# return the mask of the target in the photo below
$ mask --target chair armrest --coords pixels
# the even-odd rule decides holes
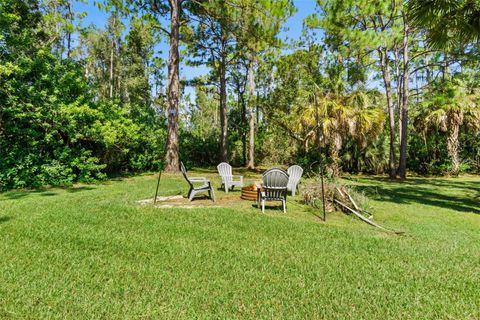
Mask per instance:
[[[227,175],[229,176],[225,176],[229,178],[228,182],[229,181],[234,182],[239,182],[239,181],[243,183],[243,176],[239,175]]]
[[[188,179],[191,181],[207,181],[209,180],[205,177],[189,177]]]
[[[192,177],[194,178],[189,178],[190,183],[193,184],[197,185],[200,184],[210,184],[210,180],[209,180],[204,177]]]

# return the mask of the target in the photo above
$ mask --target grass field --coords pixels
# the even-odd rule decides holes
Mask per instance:
[[[355,177],[346,179],[370,196],[376,222],[406,232],[401,236],[386,234],[341,213],[330,213],[326,223],[320,221],[313,210],[301,205],[298,198],[289,199],[287,215],[272,207],[263,215],[251,203],[236,201],[238,193],[215,192],[220,199],[216,206],[190,209],[163,209],[138,205],[135,201],[153,197],[156,176],[141,176],[94,185],[83,185],[68,189],[50,189],[34,192],[11,191],[0,195],[0,318],[10,319],[205,319],[216,318],[287,319],[480,319],[480,178],[439,179],[413,178],[403,183],[391,183],[376,177]],[[186,185],[180,176],[164,176],[161,187],[161,195],[186,194]],[[198,200],[197,204],[209,204],[208,200]]]

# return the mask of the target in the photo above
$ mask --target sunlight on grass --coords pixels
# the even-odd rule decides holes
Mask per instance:
[[[405,237],[385,234],[341,213],[329,214],[327,223],[321,222],[309,209],[290,197],[287,214],[271,206],[263,216],[251,203],[243,202],[226,207],[183,209],[157,209],[150,206],[140,207],[135,201],[153,197],[156,177],[152,175],[113,181],[98,185],[79,186],[73,189],[51,189],[41,192],[6,192],[0,198],[0,318],[259,318],[396,319],[403,318],[440,319],[474,319],[480,317],[478,278],[480,271],[480,217],[477,207],[480,184],[478,178],[446,179],[412,179],[405,183],[391,183],[375,178],[352,178],[351,183],[371,197],[376,221],[406,231]],[[180,176],[164,176],[160,191],[161,196],[186,193],[186,185]],[[216,189],[220,199],[225,194]]]

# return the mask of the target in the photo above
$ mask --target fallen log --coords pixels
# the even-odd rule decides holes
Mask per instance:
[[[341,206],[343,209],[347,210],[352,213],[360,219],[368,224],[388,232],[391,232],[397,234],[401,234],[405,233],[401,231],[397,231],[381,226],[367,218],[357,211],[351,208],[342,202],[334,198],[334,202]]]
[[[355,209],[355,210],[360,211],[361,211],[361,210],[356,203],[349,193],[346,193],[348,198],[353,205]]]

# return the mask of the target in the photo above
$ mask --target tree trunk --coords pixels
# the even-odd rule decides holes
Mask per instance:
[[[401,117],[401,125],[400,150],[399,175],[401,179],[405,179],[406,177],[407,144],[408,136],[407,138],[408,130],[408,110],[409,88],[409,45],[408,41],[409,31],[409,27],[407,23],[405,13],[404,14],[404,24],[403,47],[403,71],[402,92]]]
[[[453,113],[453,114],[449,116],[448,123],[449,121],[448,128],[447,147],[449,156],[450,156],[452,164],[451,174],[454,176],[458,176],[460,167],[459,150],[459,138],[460,124],[462,120],[461,115],[457,113]]]
[[[113,80],[114,56],[115,44],[115,40],[112,36],[110,57],[109,76],[109,98],[112,99],[113,95]]]
[[[390,179],[396,179],[396,160],[395,137],[395,123],[394,110],[392,98],[391,83],[391,79],[389,63],[388,56],[388,51],[386,48],[385,51],[379,50],[379,52],[381,63],[381,67],[384,83],[385,90],[387,101],[387,107],[389,119],[390,139],[389,165],[389,175]]]
[[[402,126],[401,121],[401,116],[402,92],[402,77],[400,67],[399,50],[397,46],[395,45],[394,55],[395,57],[395,63],[396,86],[397,84],[396,91],[397,94],[396,99],[396,106],[398,114],[398,129],[399,137],[401,137],[401,130]]]
[[[179,0],[169,0],[170,4],[170,44],[168,64],[168,87],[167,91],[168,109],[167,116],[168,120],[167,131],[167,137],[165,151],[165,171],[170,172],[175,172],[179,171],[179,151],[178,122],[179,98],[180,94],[179,71],[179,65],[180,61],[179,52],[179,31],[180,23]]]
[[[256,109],[255,107],[256,115],[256,123],[255,132],[257,135],[260,124],[260,112],[259,103],[260,99],[259,96],[259,92],[257,89],[256,98]]]
[[[331,151],[332,165],[331,170],[332,168],[332,174],[334,177],[339,176],[340,172],[340,152],[342,148],[343,142],[342,136],[340,133],[336,132],[334,136],[334,139]]]
[[[225,54],[226,37],[222,34],[222,39],[220,65],[220,122],[221,126],[220,135],[220,157],[222,162],[228,162],[228,125],[227,102],[226,75],[226,52]]]
[[[120,98],[122,103],[126,102],[124,98],[126,93],[122,89],[122,83],[123,85],[122,78],[122,71],[120,66],[122,62],[121,61],[121,55],[122,47],[121,38],[117,36],[116,40],[115,45],[117,57],[117,61],[116,65],[118,66],[117,69],[116,83],[117,97],[119,97]]]
[[[303,140],[303,144],[304,152],[307,153],[309,152],[309,137],[307,137]]]
[[[447,52],[444,52],[443,63],[441,70],[442,70],[442,80],[445,80],[448,76],[449,71],[448,68],[448,56]]]
[[[249,139],[248,162],[247,166],[250,170],[255,168],[254,159],[255,135],[255,121],[254,100],[254,96],[255,98],[254,91],[255,90],[254,83],[254,58],[253,53],[250,59],[248,68],[249,94]]]
[[[315,142],[316,146],[319,151],[320,155],[321,153],[321,139],[323,128],[323,123],[320,122],[319,106],[317,97],[316,92],[314,92],[314,96],[315,114],[315,118],[316,126],[315,135],[316,133]]]
[[[70,28],[67,28],[67,58],[70,58],[71,56],[71,47],[72,33],[70,30]],[[69,22],[73,24],[73,18],[72,3],[70,0],[66,2],[67,8],[67,18]]]
[[[430,60],[429,55],[426,55],[425,58],[425,64],[427,67],[425,68],[426,78],[426,82],[428,85],[431,81],[432,77],[430,67],[427,66],[430,64],[429,58]]]
[[[247,166],[247,145],[245,128],[246,118],[246,113],[247,113],[244,95],[244,90],[243,92],[239,92],[239,97],[241,105],[241,128],[242,146],[242,150],[243,166]]]

